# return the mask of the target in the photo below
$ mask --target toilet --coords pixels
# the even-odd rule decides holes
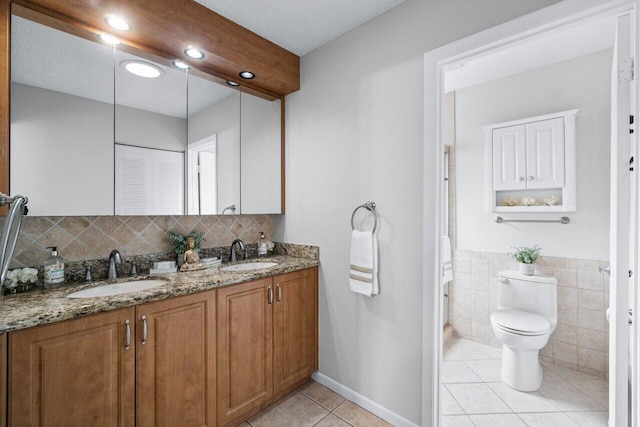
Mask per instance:
[[[542,371],[538,358],[539,351],[546,345],[557,324],[557,281],[555,277],[547,275],[523,275],[515,271],[501,271],[498,275],[498,309],[491,314],[490,319],[492,329],[497,339],[503,344],[501,377],[504,383],[515,390],[524,391],[535,391],[540,387],[542,380]]]

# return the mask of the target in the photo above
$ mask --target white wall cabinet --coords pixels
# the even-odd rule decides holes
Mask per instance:
[[[487,201],[487,210],[497,212],[576,211],[575,124],[576,110],[572,110],[509,122],[490,125],[483,127],[485,134],[485,150]]]

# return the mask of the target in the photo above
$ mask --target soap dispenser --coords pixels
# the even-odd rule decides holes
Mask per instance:
[[[264,232],[260,231],[260,238],[258,242],[258,257],[266,257],[267,255],[267,251],[268,247],[266,238],[265,237]]]
[[[48,289],[57,287],[64,283],[65,276],[64,271],[64,259],[58,256],[57,247],[47,247],[52,250],[51,255],[44,262],[44,287]]]

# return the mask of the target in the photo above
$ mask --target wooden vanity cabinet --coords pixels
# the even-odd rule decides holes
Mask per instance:
[[[218,289],[218,304],[217,308],[218,324],[218,427],[234,425],[249,417],[290,391],[308,380],[317,367],[317,267],[287,274]]]
[[[136,310],[136,427],[157,426],[205,426],[214,427],[216,420],[215,376],[216,372],[216,346],[215,290],[139,305]]]
[[[155,426],[164,425],[215,426],[215,291],[208,291],[56,323],[9,333],[9,426]]]
[[[9,333],[9,389],[8,426],[133,426],[135,418],[134,377],[135,352],[134,348],[133,325],[135,314],[135,308],[128,308],[57,323],[31,328]],[[131,329],[130,341],[131,345],[127,348],[127,320]]]
[[[275,297],[273,314],[274,368],[274,398],[278,399],[295,387],[302,381],[307,380],[313,372],[318,369],[318,361],[317,294],[317,268],[313,268],[273,277]]]

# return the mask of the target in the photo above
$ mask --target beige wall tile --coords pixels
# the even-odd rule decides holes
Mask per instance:
[[[474,322],[478,322],[482,323],[489,324],[489,308],[476,305],[474,305],[472,309],[472,319]]]
[[[568,268],[572,268],[574,269],[583,271],[587,270],[598,271],[598,267],[602,265],[603,261],[586,260],[580,259],[566,258],[566,262],[565,266]]]
[[[490,281],[489,277],[483,276],[478,276],[474,275],[472,278],[472,289],[481,291],[488,292],[490,287]]]
[[[580,347],[578,349],[578,365],[584,367],[604,372],[605,367],[604,366],[605,362],[604,353],[599,351],[589,349]]]
[[[553,355],[554,359],[576,364],[578,362],[577,349],[576,345],[569,344],[557,341],[553,341]]]
[[[554,268],[552,274],[557,278],[558,282],[558,286],[563,287],[577,287],[577,272],[575,269],[559,268]]]
[[[472,273],[473,275],[482,276],[488,276],[489,272],[489,261],[485,259],[481,259],[475,258],[472,261]]]
[[[582,347],[603,352],[608,352],[608,333],[601,331],[596,331],[589,329],[582,328],[578,328],[578,340],[577,344]]]
[[[456,273],[454,269],[454,281],[456,285],[457,286],[461,288],[472,289],[472,285],[473,277],[471,274],[463,273]]]
[[[578,292],[576,288],[564,287],[557,287],[557,298],[558,304],[570,306],[577,306],[578,301],[577,296]]]
[[[472,330],[473,340],[477,342],[488,344],[490,339],[490,328],[489,324],[472,321]]]
[[[476,291],[472,291],[472,303],[475,307],[477,305],[483,307],[487,307],[487,309],[490,305],[489,294],[489,292]]]
[[[578,344],[578,330],[577,326],[562,324],[558,324],[557,327],[552,336],[552,341],[558,341],[574,345]]]
[[[597,271],[577,271],[577,287],[579,288],[592,290],[599,291],[603,291],[603,285],[604,281],[603,278],[603,274]]]
[[[580,327],[594,330],[599,331],[606,331],[606,319],[605,312],[601,310],[594,310],[579,308],[578,311],[578,323]]]
[[[598,310],[604,310],[604,293],[601,291],[593,291],[585,289],[578,289],[578,307],[583,308]]]
[[[472,262],[470,258],[455,258],[453,261],[453,268],[454,272],[471,274],[472,270]]]
[[[578,310],[576,306],[570,306],[558,304],[558,322],[570,325],[577,325],[578,321]]]

